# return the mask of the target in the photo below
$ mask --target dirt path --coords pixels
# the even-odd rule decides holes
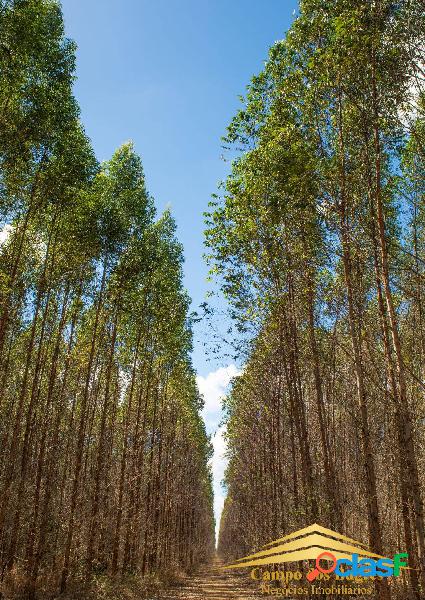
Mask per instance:
[[[186,580],[180,587],[169,590],[165,595],[161,597],[161,600],[255,600],[265,597],[258,593],[258,585],[249,579],[249,574],[248,570],[238,573],[220,570],[223,563],[219,558],[215,558],[211,564],[206,566],[202,569],[194,576]]]

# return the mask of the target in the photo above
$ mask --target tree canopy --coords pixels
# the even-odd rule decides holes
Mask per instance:
[[[265,69],[252,79],[241,107],[228,128],[225,144],[235,157],[223,194],[211,202],[206,234],[211,266],[245,339],[245,368],[225,402],[229,464],[226,476],[228,494],[221,524],[219,550],[228,558],[243,556],[285,533],[318,522],[365,542],[378,554],[389,556],[398,551],[408,551],[414,571],[390,588],[383,580],[376,582],[376,598],[422,598],[425,589],[423,380],[424,355],[423,284],[425,262],[423,172],[424,75],[423,68],[424,15],[421,1],[302,0],[299,14],[284,39],[271,47]]]
[[[131,143],[123,144],[106,163],[99,165],[79,118],[79,109],[72,92],[75,69],[75,44],[65,37],[60,4],[55,0],[4,0],[0,2],[0,216],[3,232],[0,256],[0,566],[2,592],[29,598],[52,598],[71,585],[90,585],[97,576],[154,576],[189,571],[209,556],[214,546],[214,520],[212,510],[211,447],[200,413],[203,403],[197,389],[191,359],[192,336],[188,296],[182,285],[183,250],[176,238],[176,226],[169,211],[158,217],[147,189],[142,164]]]

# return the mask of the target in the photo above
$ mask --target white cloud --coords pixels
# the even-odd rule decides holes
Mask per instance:
[[[201,376],[197,376],[197,382],[200,393],[203,395],[205,403],[203,411],[203,417],[206,424],[207,432],[212,435],[212,441],[214,453],[211,463],[213,477],[214,497],[214,511],[216,522],[216,535],[218,535],[219,525],[220,519],[224,504],[225,494],[221,484],[227,464],[225,456],[226,447],[224,437],[225,426],[219,426],[222,418],[222,412],[221,401],[228,389],[229,384],[232,379],[241,373],[236,366],[232,364],[226,367],[222,367],[210,373],[205,377]]]
[[[205,403],[203,411],[203,417],[205,421],[208,433],[213,433],[218,427],[222,416],[221,399],[226,393],[227,388],[232,378],[240,374],[240,372],[234,364],[225,367],[221,367],[215,371],[211,372],[205,377],[201,376],[197,376],[197,382],[200,393],[203,395]]]

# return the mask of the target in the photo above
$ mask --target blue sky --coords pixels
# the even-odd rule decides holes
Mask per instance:
[[[185,284],[193,300],[194,309],[205,300],[207,269],[203,261],[203,214],[219,180],[224,178],[229,166],[221,160],[221,137],[239,105],[239,99],[251,77],[261,69],[271,43],[282,38],[290,23],[298,2],[291,0],[87,0],[62,0],[66,32],[78,44],[75,92],[81,107],[83,122],[100,160],[108,159],[116,148],[131,138],[143,160],[148,187],[160,211],[170,204],[178,225],[178,235],[185,248]],[[200,375],[206,376],[218,362],[207,362],[202,341],[206,327],[200,326],[195,333],[194,365]]]
[[[154,196],[159,213],[169,205],[178,225],[178,236],[185,248],[185,284],[193,301],[193,311],[203,302],[210,284],[206,284],[207,268],[203,260],[203,214],[213,193],[217,191],[217,183],[225,177],[229,167],[221,158],[221,136],[240,105],[239,96],[243,94],[251,76],[262,69],[270,45],[283,37],[291,22],[298,2],[291,0],[62,0],[67,35],[78,44],[75,93],[81,107],[82,120],[100,161],[108,159],[119,145],[131,139],[143,160],[148,190]],[[239,373],[238,367],[222,358],[208,361],[203,343],[209,331],[201,323],[195,330],[193,361],[200,390],[205,399],[204,417],[208,433],[213,434],[214,455],[212,462],[217,523],[224,503],[224,492],[220,484],[226,467],[224,433],[221,421],[221,399],[231,379]]]

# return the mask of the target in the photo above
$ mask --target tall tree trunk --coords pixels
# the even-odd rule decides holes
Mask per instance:
[[[104,475],[105,453],[106,453],[105,442],[106,424],[108,412],[110,409],[110,390],[116,342],[119,310],[118,308],[119,300],[114,309],[114,318],[110,346],[109,358],[105,376],[106,378],[103,407],[102,407],[97,456],[95,476],[95,487],[93,499],[86,556],[86,577],[90,576],[94,562],[95,556],[95,544],[99,526],[100,497],[101,487]]]
[[[307,283],[308,287],[307,292],[308,316],[310,347],[313,360],[313,368],[316,392],[316,399],[317,409],[324,461],[326,489],[329,507],[331,507],[330,514],[332,527],[336,530],[340,530],[342,523],[342,516],[339,489],[334,462],[330,450],[328,434],[328,425],[326,422],[326,414],[323,395],[323,389],[316,335],[316,330],[314,314],[314,295],[313,284],[311,274],[307,275]]]
[[[422,581],[425,589],[425,528],[423,503],[417,463],[413,437],[413,427],[408,398],[405,371],[402,352],[398,321],[394,305],[391,288],[389,270],[389,265],[382,195],[382,180],[381,176],[382,158],[379,122],[379,102],[376,78],[376,56],[373,48],[372,59],[372,89],[374,120],[373,132],[374,136],[375,164],[375,200],[378,235],[380,250],[380,263],[384,292],[388,315],[397,371],[400,402],[399,411],[399,417],[403,424],[403,444],[406,467],[413,501],[415,520],[415,525]]]
[[[347,295],[349,328],[354,360],[354,365],[356,377],[357,397],[361,420],[361,427],[362,449],[364,465],[364,477],[367,496],[368,523],[370,544],[373,551],[379,555],[383,555],[383,547],[382,528],[378,503],[376,475],[373,454],[373,448],[370,434],[368,408],[361,349],[361,344],[358,332],[360,325],[360,315],[356,315],[352,279],[351,256],[349,229],[346,179],[345,144],[343,128],[342,94],[340,90],[338,103],[339,117],[340,188],[340,201],[339,205],[340,217],[340,228],[345,284]],[[376,580],[377,599],[389,600],[390,592],[387,581]]]
[[[60,582],[60,591],[62,594],[65,590],[69,571],[71,552],[74,530],[75,512],[76,512],[84,449],[84,442],[87,404],[89,396],[90,381],[92,374],[92,368],[94,360],[100,315],[103,304],[103,298],[105,289],[107,270],[107,255],[104,260],[101,284],[100,288],[91,340],[89,360],[87,367],[84,390],[80,408],[80,414],[74,472],[74,476],[71,495],[71,501],[64,552],[64,558]]]

